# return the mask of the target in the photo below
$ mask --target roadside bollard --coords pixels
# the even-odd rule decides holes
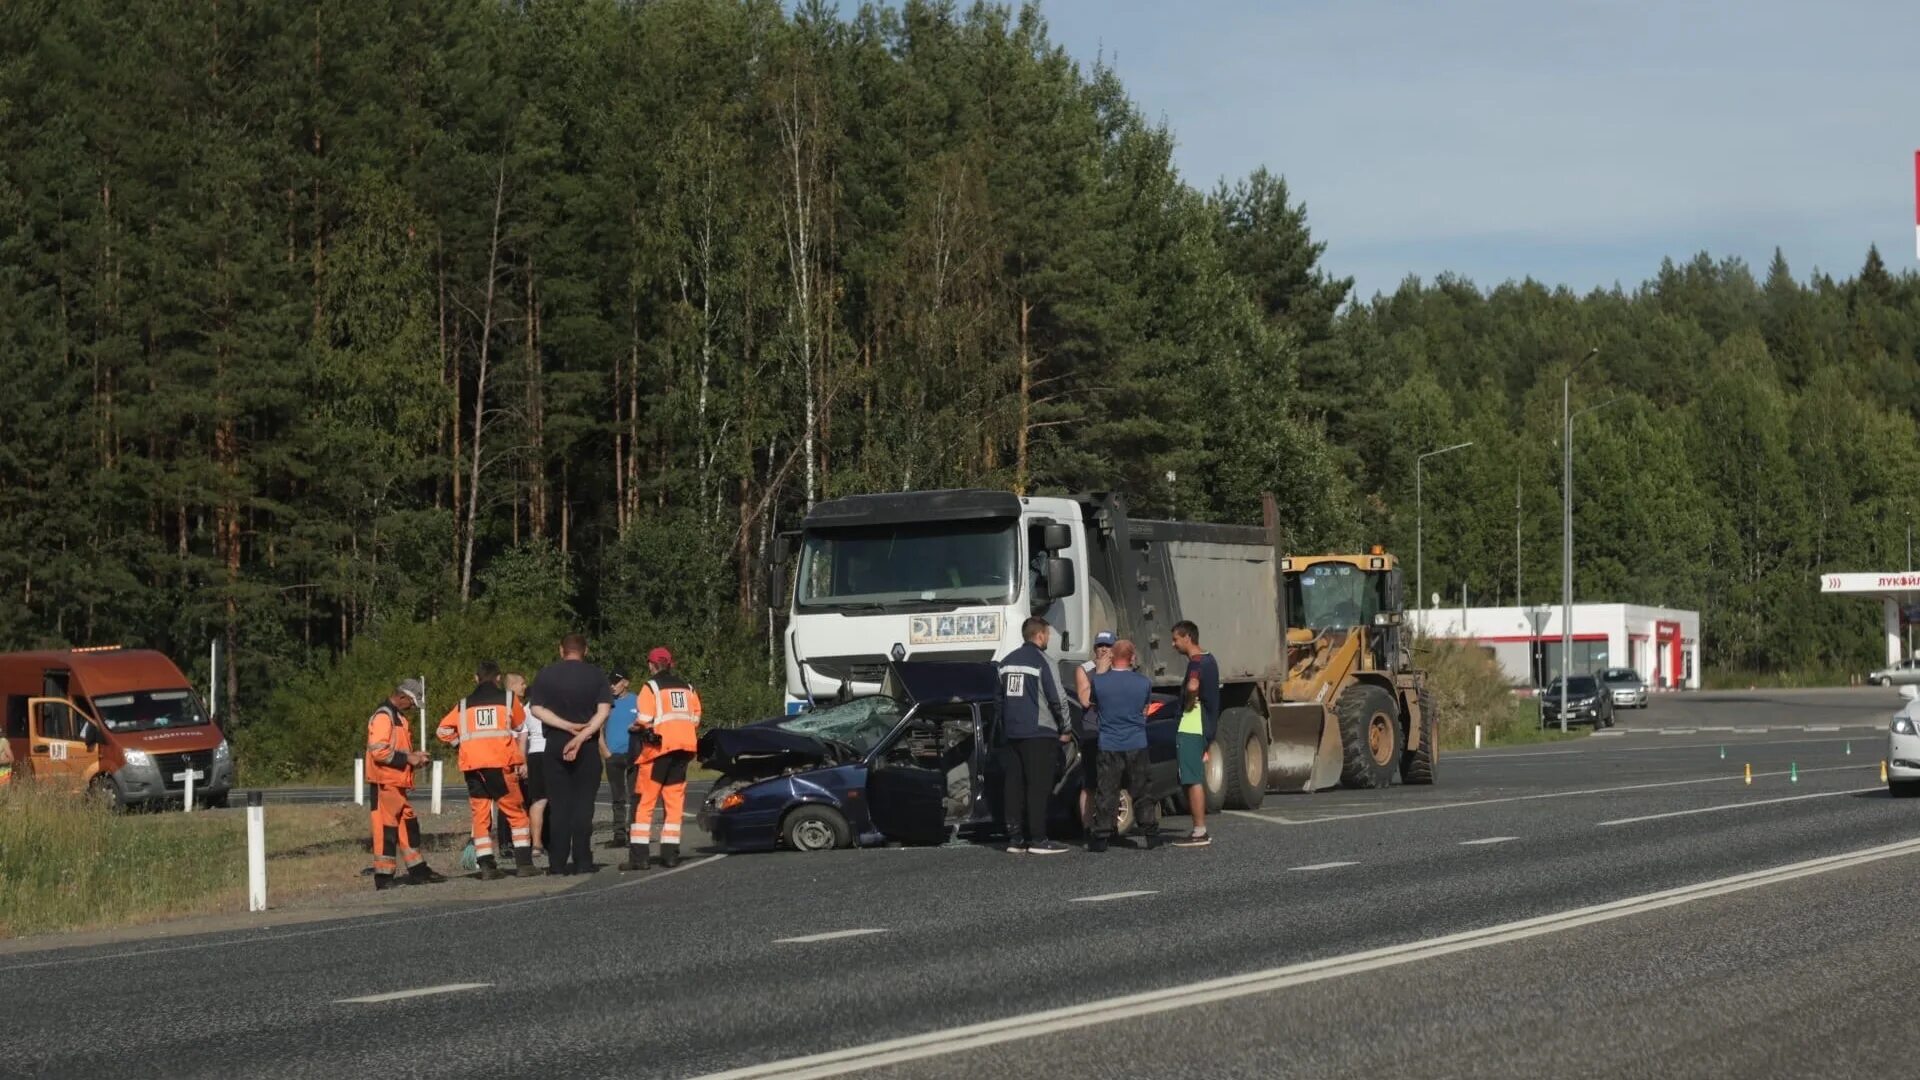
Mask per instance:
[[[1797,783],[1798,776],[1797,771],[1797,763],[1790,763],[1790,783]]]
[[[431,813],[436,816],[442,814],[443,778],[443,762],[437,759],[431,762]]]
[[[263,792],[256,790],[247,793],[248,892],[250,912],[261,912],[267,909]]]
[[[1752,777],[1751,764],[1749,763],[1744,766],[1744,777],[1746,785],[1751,785]]]
[[[1476,724],[1474,728],[1474,747],[1476,750],[1481,748],[1482,742],[1482,725]]]
[[[1889,781],[1888,768],[1888,763],[1884,758],[1880,764],[1880,779],[1883,784]]]
[[[1726,754],[1725,747],[1721,746],[1719,749],[1719,755],[1721,760],[1726,760]]]
[[[353,764],[353,791],[352,795],[353,801],[356,805],[365,805],[364,774],[365,767],[363,758],[356,757]]]
[[[183,812],[193,812],[195,800],[194,789],[194,781],[196,772],[189,763],[183,770],[184,783],[183,796]]]

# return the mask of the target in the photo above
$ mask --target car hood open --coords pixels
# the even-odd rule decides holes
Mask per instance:
[[[702,764],[727,776],[746,778],[776,776],[787,772],[838,763],[847,755],[843,750],[826,741],[780,729],[777,725],[783,718],[775,718],[739,728],[713,730],[701,735],[697,753]]]

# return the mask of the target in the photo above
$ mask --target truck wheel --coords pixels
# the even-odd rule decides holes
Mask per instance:
[[[1260,716],[1251,709],[1239,707],[1223,711],[1220,716],[1214,752],[1220,756],[1223,774],[1223,801],[1225,808],[1251,810],[1261,807],[1266,791],[1266,744]]]
[[[804,805],[790,812],[783,820],[781,834],[783,842],[792,850],[802,852],[816,852],[848,847],[851,843],[851,830],[844,816],[831,807],[818,805]]]
[[[1365,683],[1354,683],[1338,697],[1336,705],[1342,743],[1343,763],[1341,782],[1344,787],[1366,789],[1389,787],[1400,760],[1401,736],[1397,703],[1392,695],[1380,687]]]
[[[1419,749],[1403,752],[1401,771],[1402,783],[1412,785],[1430,785],[1435,783],[1437,724],[1433,694],[1423,682],[1418,691],[1418,699],[1421,716]]]

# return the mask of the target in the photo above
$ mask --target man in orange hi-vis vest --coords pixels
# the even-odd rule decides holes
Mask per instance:
[[[476,665],[474,691],[441,719],[436,733],[441,741],[458,747],[458,763],[468,787],[472,837],[481,880],[497,880],[507,875],[499,869],[494,850],[493,813],[496,806],[507,820],[518,876],[526,877],[534,874],[529,823],[518,785],[508,776],[520,760],[517,735],[525,723],[523,703],[501,688],[499,667],[489,659]]]
[[[407,711],[417,706],[424,693],[424,685],[417,679],[403,680],[368,720],[365,755],[366,781],[375,788],[371,817],[375,889],[385,889],[395,885],[396,857],[408,867],[407,880],[417,884],[444,882],[446,878],[430,869],[420,851],[420,825],[408,799],[412,786],[414,766],[428,763],[430,755],[412,750]]]
[[[693,688],[673,670],[673,656],[667,648],[654,648],[647,659],[652,677],[637,695],[636,719],[631,729],[641,748],[637,756],[636,810],[629,836],[629,861],[619,868],[624,872],[643,870],[648,866],[650,848],[654,838],[653,819],[656,804],[664,804],[664,818],[659,833],[662,864],[670,869],[678,864],[687,773],[697,748],[702,703]]]

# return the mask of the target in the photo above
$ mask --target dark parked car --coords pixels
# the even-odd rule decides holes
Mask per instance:
[[[1591,723],[1596,729],[1612,727],[1614,722],[1613,695],[1593,675],[1576,675],[1569,679],[1566,686],[1567,710],[1566,719],[1568,724]],[[1556,726],[1560,723],[1561,689],[1560,681],[1556,679],[1541,694],[1541,717],[1543,726]]]
[[[737,852],[785,848],[808,852],[888,843],[935,844],[954,838],[985,840],[1004,835],[999,794],[997,676],[991,663],[900,662],[893,665],[881,694],[859,697],[792,716],[775,717],[739,728],[714,730],[701,737],[700,761],[722,774],[698,813],[700,825],[720,848]],[[1178,793],[1174,743],[1175,719],[1170,697],[1157,696],[1148,727],[1155,796],[1162,801]],[[1051,804],[1056,830],[1076,826],[1081,771],[1077,760],[1069,760]]]

